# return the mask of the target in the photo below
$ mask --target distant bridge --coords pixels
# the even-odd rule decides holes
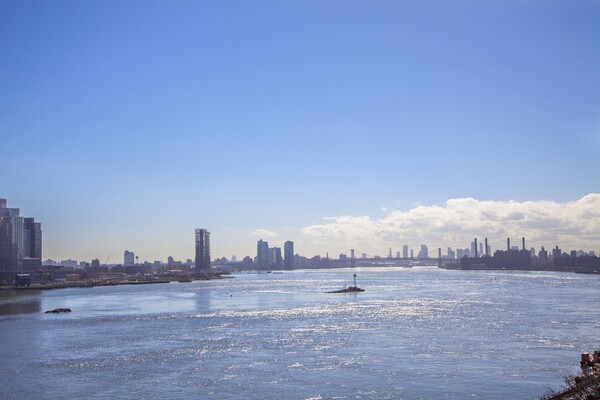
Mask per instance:
[[[437,248],[437,257],[431,257],[429,254],[435,251],[429,251],[427,257],[391,257],[371,256],[366,253],[358,251],[354,249],[350,249],[351,256],[344,259],[340,259],[341,262],[350,262],[353,266],[359,263],[384,264],[416,265],[414,264],[429,265],[436,265],[441,266],[446,263],[457,262],[456,258],[447,258],[447,252],[443,255],[443,249]],[[356,257],[357,252],[358,253],[366,256]]]

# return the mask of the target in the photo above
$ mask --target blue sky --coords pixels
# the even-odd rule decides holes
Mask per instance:
[[[329,223],[323,217],[360,216],[384,220],[394,211],[409,212],[419,205],[434,207],[453,199],[473,198],[479,201],[554,202],[566,205],[600,189],[600,3],[592,1],[251,1],[85,1],[2,1],[0,12],[0,197],[44,223],[44,256],[58,258],[119,257],[126,248],[147,260],[193,257],[193,228],[206,227],[213,233],[213,256],[254,255],[256,240],[268,229],[273,246],[291,238],[302,255],[338,253],[358,244],[336,242],[336,237],[316,237],[310,227]],[[362,245],[369,252],[384,254],[388,247],[408,243],[416,247],[430,232],[423,228],[423,239],[398,235]],[[572,246],[592,246],[600,232],[588,227],[593,237],[578,242],[576,231],[571,237]],[[428,243],[432,246],[457,246],[466,240],[458,236],[449,243]],[[599,212],[595,201],[590,212]]]

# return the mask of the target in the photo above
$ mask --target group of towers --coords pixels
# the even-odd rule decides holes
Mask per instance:
[[[277,268],[294,269],[294,244],[291,240],[284,243],[284,251],[282,259],[281,248],[277,247],[269,248],[269,243],[260,239],[257,243],[257,254],[255,261],[259,268]]]
[[[262,268],[277,268],[294,269],[294,243],[291,241],[285,241],[284,246],[283,258],[281,248],[277,247],[269,248],[269,243],[260,239],[257,244],[257,255],[255,259],[257,267]],[[194,266],[196,270],[209,270],[211,266],[210,245],[210,232],[206,229],[195,229],[195,261]]]
[[[13,282],[17,274],[34,274],[40,271],[42,256],[42,235],[41,224],[32,218],[21,217],[19,208],[8,208],[6,199],[0,199],[0,281]]]

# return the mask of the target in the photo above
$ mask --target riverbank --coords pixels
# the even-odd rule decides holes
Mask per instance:
[[[0,290],[16,290],[20,291],[27,290],[47,290],[73,288],[91,288],[99,286],[134,285],[156,284],[175,282],[189,282],[202,280],[203,281],[212,280],[233,278],[233,276],[227,274],[207,272],[183,276],[179,275],[165,275],[158,277],[125,277],[122,279],[91,279],[68,282],[55,282],[40,284],[33,284],[29,286],[0,286]]]

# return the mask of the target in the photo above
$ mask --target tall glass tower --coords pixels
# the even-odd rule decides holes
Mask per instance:
[[[41,224],[37,222],[32,218],[25,218],[21,216],[19,208],[8,208],[6,199],[0,199],[0,281],[12,283],[16,274],[21,273],[35,273],[39,271],[41,267],[42,249],[42,237]]]
[[[195,229],[195,270],[209,270],[211,261],[210,254],[210,233],[205,229]]]
[[[285,268],[288,269],[293,269],[294,267],[294,243],[291,241],[286,241],[284,245],[284,260]]]

